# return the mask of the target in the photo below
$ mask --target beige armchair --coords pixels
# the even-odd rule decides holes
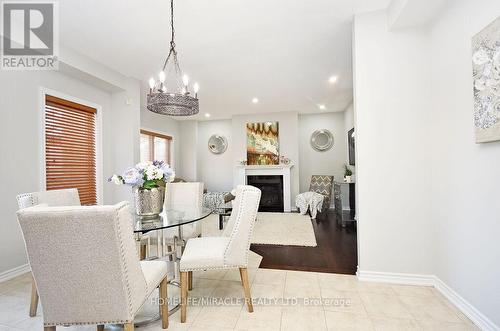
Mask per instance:
[[[123,202],[113,206],[88,206],[56,207],[36,206],[19,210],[17,215],[24,237],[29,261],[43,307],[44,330],[54,331],[56,326],[96,324],[98,330],[102,330],[104,324],[123,324],[126,331],[134,330],[134,317],[151,293],[160,286],[160,308],[162,316],[162,328],[168,328],[167,288],[167,261],[139,261],[136,250],[132,227],[132,218],[128,202]]]
[[[190,288],[192,283],[192,272],[197,270],[218,269],[232,269],[239,268],[246,301],[249,312],[253,312],[247,270],[250,240],[258,209],[261,195],[261,191],[253,186],[239,185],[236,190],[236,198],[233,204],[233,210],[225,230],[222,237],[207,237],[188,239],[186,246],[180,262],[181,280],[181,322],[186,322],[188,288]]]
[[[42,204],[50,206],[81,206],[78,191],[75,187],[71,189],[67,189],[44,191],[21,194],[16,197],[17,199],[19,209],[31,207],[35,205]],[[29,316],[32,317],[36,316],[39,298],[35,283],[33,280],[32,284],[32,288],[30,305]]]

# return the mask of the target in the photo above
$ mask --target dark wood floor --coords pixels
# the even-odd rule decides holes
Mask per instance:
[[[357,239],[356,228],[352,223],[343,228],[337,224],[335,213],[329,213],[312,221],[318,247],[281,246],[251,244],[251,250],[263,257],[260,267],[265,268],[308,271],[349,274],[355,274],[357,265]]]

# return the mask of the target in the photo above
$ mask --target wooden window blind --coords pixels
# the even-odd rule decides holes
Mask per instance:
[[[96,109],[52,96],[46,95],[45,104],[45,148],[46,170],[46,186],[47,190],[71,188],[77,188],[82,205],[91,205],[97,203],[96,182]]]
[[[172,137],[165,135],[141,129],[140,156],[141,162],[148,161],[155,161],[153,160],[163,161],[169,164],[171,163],[171,149]]]

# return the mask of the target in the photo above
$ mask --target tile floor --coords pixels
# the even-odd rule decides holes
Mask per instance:
[[[309,331],[322,330],[478,330],[464,315],[433,288],[372,283],[361,283],[353,276],[319,273],[263,269],[259,269],[260,259],[255,253],[250,260],[249,273],[253,298],[264,304],[265,299],[285,298],[283,302],[272,305],[254,304],[255,311],[251,314],[247,312],[241,301],[228,306],[188,306],[187,323],[181,325],[179,311],[170,316],[169,330],[215,330],[219,331],[232,330],[305,330]],[[31,275],[27,274],[0,284],[0,330],[42,330],[42,310],[39,306],[38,316],[32,318],[27,317],[31,284]],[[194,274],[194,290],[189,293],[191,298],[213,297],[241,298],[243,293],[239,280],[238,270],[232,271],[221,271],[199,272]],[[161,330],[160,322],[136,330],[146,331]],[[95,330],[95,327],[62,327],[57,330]],[[176,295],[177,289],[169,286],[170,296]],[[106,326],[106,330],[120,330],[118,327]],[[294,299],[298,299],[298,305],[294,305]],[[305,297],[310,304],[306,305]],[[149,308],[157,311],[156,307]]]

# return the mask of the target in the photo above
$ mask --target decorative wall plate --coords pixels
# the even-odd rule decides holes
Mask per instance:
[[[208,147],[211,152],[215,154],[221,154],[225,152],[227,148],[228,144],[227,139],[223,136],[215,134],[210,137],[208,143]]]
[[[312,133],[311,138],[311,145],[315,150],[320,151],[326,151],[330,149],[333,145],[334,143],[334,139],[333,135],[330,131],[325,129],[320,129],[322,130],[317,130]]]

